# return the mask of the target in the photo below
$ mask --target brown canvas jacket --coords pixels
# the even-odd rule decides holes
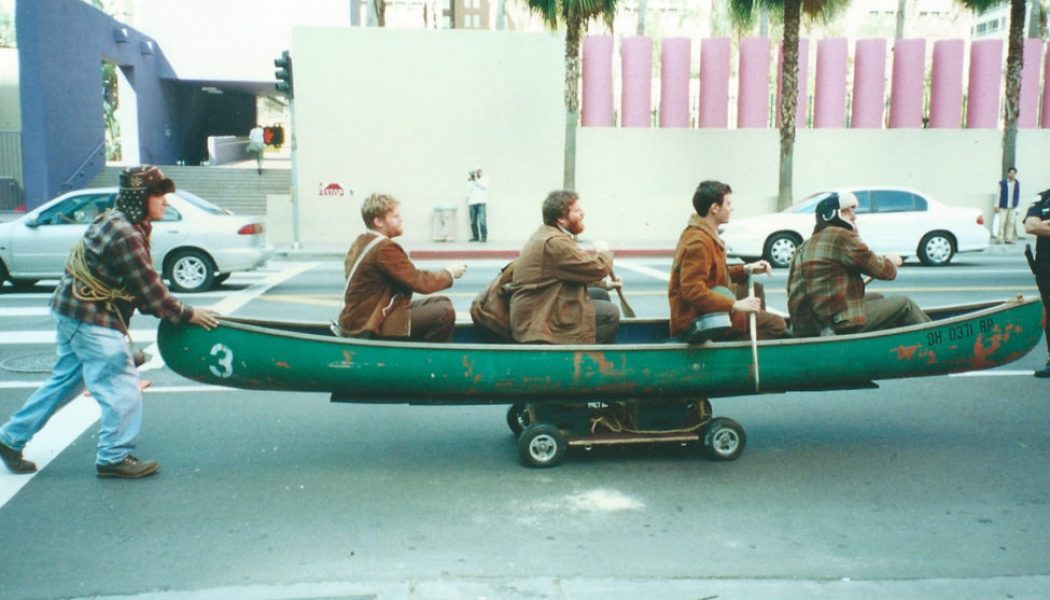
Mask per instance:
[[[670,308],[670,334],[674,336],[684,332],[695,318],[701,315],[716,312],[731,312],[734,301],[711,290],[714,286],[728,286],[729,278],[738,283],[746,282],[747,274],[742,265],[727,266],[724,242],[702,217],[694,213],[680,236],[676,249],[669,282],[668,293]],[[732,313],[733,333],[747,334],[747,316],[743,313]]]
[[[413,292],[427,294],[446,289],[452,285],[453,277],[447,270],[423,271],[416,268],[400,245],[390,239],[384,239],[371,249],[358,266],[344,294],[344,306],[339,317],[339,325],[344,335],[351,337],[408,337],[410,333],[409,306]],[[344,262],[344,278],[348,275],[358,256],[377,234],[373,232],[366,232],[358,237],[349,249]]]
[[[481,292],[473,300],[470,309],[470,313],[473,323],[503,338],[512,339],[512,335],[510,323],[510,291],[507,287],[512,283],[514,270],[514,262],[512,261],[505,266],[497,277]]]
[[[542,342],[554,344],[587,344],[596,342],[595,311],[587,292],[587,285],[598,281],[610,273],[613,263],[612,252],[593,253],[583,250],[573,237],[556,227],[543,225],[529,238],[515,263],[512,284],[513,293],[510,304],[511,327],[514,339],[520,342]]]

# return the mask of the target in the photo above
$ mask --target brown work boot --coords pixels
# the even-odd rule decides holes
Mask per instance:
[[[159,468],[159,463],[155,461],[143,461],[134,456],[129,454],[122,461],[112,464],[96,464],[98,478],[113,478],[134,479],[148,476],[154,474]]]
[[[16,474],[25,474],[32,473],[37,471],[37,466],[32,462],[24,459],[21,450],[16,450],[8,446],[0,441],[0,457],[8,470]]]

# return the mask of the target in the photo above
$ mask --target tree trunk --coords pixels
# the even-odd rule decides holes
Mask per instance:
[[[769,25],[769,12],[768,8],[765,4],[759,5],[759,37],[765,38],[768,37]]]
[[[1023,64],[1023,45],[1024,27],[1026,12],[1025,0],[1010,0],[1010,23],[1006,75],[1003,146],[1001,170],[1004,178],[1008,169],[1016,165],[1016,150],[1018,118],[1021,87],[1021,75]]]
[[[566,22],[567,28],[565,46],[565,89],[566,123],[564,157],[563,185],[564,189],[575,189],[576,137],[579,114],[579,95],[580,61],[579,52],[582,26],[582,22],[576,18]]]
[[[904,30],[906,10],[906,0],[898,0],[898,6],[896,18],[896,26],[895,39],[903,39],[904,35]]]
[[[783,69],[781,81],[780,130],[780,153],[778,199],[777,205],[780,210],[790,207],[793,202],[792,180],[793,176],[793,151],[795,139],[795,125],[798,102],[799,34],[801,15],[800,0],[785,0],[784,7]]]
[[[506,0],[498,0],[497,5],[496,29],[501,31],[505,29],[506,25]]]
[[[647,0],[638,0],[638,13],[636,29],[636,35],[641,36],[645,36],[645,25],[647,9]]]

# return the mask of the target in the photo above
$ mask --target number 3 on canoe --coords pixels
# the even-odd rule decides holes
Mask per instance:
[[[223,344],[219,343],[214,345],[210,351],[210,356],[217,356],[217,365],[210,365],[209,369],[214,376],[222,378],[227,378],[231,376],[233,372],[232,362],[233,360],[233,354],[232,350]]]

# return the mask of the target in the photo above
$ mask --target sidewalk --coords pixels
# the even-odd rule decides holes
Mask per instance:
[[[526,240],[477,242],[439,242],[399,239],[398,241],[413,260],[496,259],[510,260],[516,257]],[[641,258],[673,258],[675,239],[666,242],[654,241],[642,241],[608,242],[617,257]],[[274,255],[279,257],[301,259],[343,259],[350,242],[343,246],[323,245],[304,243],[301,248],[296,249],[287,244],[275,248]],[[589,240],[583,240],[583,244],[587,245]]]
[[[512,259],[517,256],[526,240],[500,241],[491,241],[484,243],[458,242],[440,242],[420,240],[399,240],[412,260],[425,260]],[[609,242],[617,258],[673,258],[676,240],[637,240],[631,241]],[[304,260],[343,259],[350,242],[343,246],[310,244],[306,242],[297,250],[286,244],[275,248],[274,256]],[[1035,237],[1027,236],[1019,238],[1015,244],[990,245],[988,249],[981,252],[958,254],[953,261],[970,256],[995,255],[1022,255],[1026,243],[1034,246]],[[916,257],[909,257],[910,261],[917,263]],[[586,246],[589,240],[582,240]]]

